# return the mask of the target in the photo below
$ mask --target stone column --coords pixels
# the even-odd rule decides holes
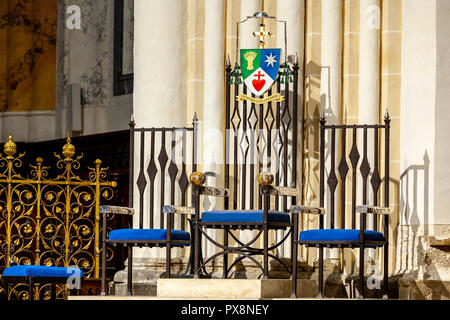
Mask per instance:
[[[259,30],[260,19],[250,19],[245,22],[239,25],[239,48],[242,49],[254,49],[258,48],[258,40],[253,36],[253,32]],[[246,1],[241,1],[241,21],[247,18],[247,16],[252,16],[256,12],[262,9],[260,0],[248,0]],[[239,239],[245,243],[249,241],[256,236],[256,231],[239,231]],[[249,259],[244,259],[243,262],[246,265],[254,265]],[[239,178],[238,183],[241,183],[241,178]],[[246,192],[248,198],[249,191]],[[258,245],[262,244],[262,239]],[[243,130],[239,133],[242,134]],[[248,182],[248,176],[247,179]]]
[[[342,2],[339,0],[322,0],[322,32],[321,45],[322,49],[321,54],[321,62],[322,66],[321,73],[321,107],[329,124],[340,124],[341,120],[341,77],[342,73],[341,69],[342,55]]]
[[[186,4],[182,2],[158,0],[154,1],[136,0],[135,5],[135,26],[134,65],[136,66],[134,76],[134,94],[133,111],[136,127],[180,127],[186,125],[186,75],[186,27],[186,19],[185,14]],[[139,172],[139,155],[135,154],[134,178],[136,182]],[[134,198],[135,210],[139,210],[138,191],[135,184]],[[148,220],[148,210],[144,209],[144,228]],[[144,208],[149,208],[148,197],[144,197]],[[148,250],[141,250],[147,252],[153,256],[158,250]],[[138,150],[140,142],[136,137],[135,142],[136,150]],[[139,218],[137,215],[134,222],[137,227]],[[154,150],[159,150],[158,146]]]
[[[177,1],[155,0],[151,1],[141,0],[135,0],[135,19],[134,48],[135,52],[134,63],[135,67],[134,78],[134,101],[133,110],[136,127],[167,126],[185,126],[187,117],[185,109],[186,99],[186,61],[187,57],[186,46],[186,17],[185,13],[187,8],[185,1]]]
[[[361,0],[360,5],[360,40],[359,63],[359,96],[358,119],[359,124],[375,124],[379,123],[380,72],[380,37],[381,19],[380,0]],[[368,154],[369,162],[373,164],[373,136],[368,137]],[[375,257],[375,250],[366,250],[366,260],[373,260]],[[369,229],[373,227],[372,217],[367,220],[367,228]],[[369,192],[368,202],[372,204],[373,198],[373,194]],[[362,145],[362,136],[357,137]],[[361,199],[361,194],[358,198]]]
[[[207,175],[207,185],[222,187],[224,182],[224,136],[225,127],[224,104],[224,67],[225,63],[224,50],[225,20],[225,5],[224,0],[206,0],[205,5],[204,61],[204,96],[203,119],[201,120],[203,136],[203,170]],[[223,209],[223,199],[215,197],[203,197],[203,210]],[[214,245],[210,245],[210,241],[204,241],[206,257],[212,255],[217,249]],[[222,231],[209,230],[209,234],[218,241],[222,236]]]
[[[298,204],[301,201],[303,169],[302,157],[303,143],[303,109],[302,105],[303,97],[303,73],[304,47],[304,13],[305,0],[285,0],[277,2],[276,15],[277,19],[286,21],[287,45],[287,53],[289,62],[293,63],[296,54],[300,66],[298,80],[298,91],[297,120],[297,126],[298,130],[297,139],[297,166],[296,170],[297,174],[297,179],[296,184],[300,192],[297,198]],[[276,43],[277,48],[282,48],[283,57],[280,63],[284,63],[284,46],[285,48],[284,28],[283,24],[277,22]],[[281,256],[286,257],[290,257],[291,244],[287,241],[281,250]],[[293,102],[293,91],[290,91],[289,101]],[[281,239],[282,232],[278,232],[278,239]],[[294,90],[292,84],[290,90]],[[269,11],[268,15],[272,15]]]
[[[448,124],[450,117],[450,112],[448,103],[450,100],[450,91],[449,93],[450,77],[449,73],[450,67],[450,40],[446,31],[450,30],[450,20],[448,19],[450,12],[450,3],[442,0],[437,0],[436,5],[436,19],[437,23],[436,30],[436,72],[436,110],[435,108],[436,126],[435,130],[436,138],[436,185],[434,198],[435,204],[435,214],[432,222],[436,225],[442,224],[447,226],[447,238],[450,238],[450,217],[447,211],[450,204],[450,199],[448,196],[450,189],[450,170],[448,164],[448,159],[450,159],[450,150],[447,143],[450,139],[450,132]],[[450,271],[447,276],[450,278]]]
[[[134,65],[136,66],[134,74],[134,97],[133,112],[136,128],[143,127],[179,127],[186,126],[186,62],[187,58],[186,47],[186,2],[158,0],[154,1],[136,0],[135,5]],[[139,155],[135,154],[134,178],[136,182],[139,172]],[[135,184],[134,200],[135,210],[139,210],[138,192]],[[148,222],[148,210],[144,209],[144,228]],[[144,208],[149,208],[148,197],[144,197]],[[159,250],[141,250],[153,255]],[[138,136],[135,140],[136,151],[138,149],[140,142]],[[139,217],[136,217],[135,226],[137,226]],[[154,150],[159,150],[158,145]]]
[[[134,64],[135,68],[134,81],[133,113],[136,127],[168,127],[187,126],[186,119],[186,63],[187,59],[186,20],[187,1],[151,0],[135,0]],[[133,283],[142,283],[144,286],[134,286],[140,293],[148,295],[156,294],[156,279],[163,271],[154,269],[165,255],[165,249],[135,249],[133,253]],[[139,172],[139,154],[135,153],[134,170],[134,209],[139,213],[139,194],[136,183]],[[144,228],[149,228],[149,199],[147,186],[144,196]],[[122,271],[115,275],[115,281],[126,281],[126,273]],[[181,257],[181,249],[177,248],[172,251],[172,258]],[[136,134],[135,139],[135,149],[139,150],[140,139]],[[139,227],[139,215],[135,215],[134,227]],[[148,165],[149,154],[146,154],[145,164]],[[155,199],[159,199],[159,195],[155,193]],[[155,220],[157,227],[160,221]],[[159,146],[155,146],[155,150],[159,150]],[[145,176],[148,182],[149,180],[146,172]],[[156,179],[160,180],[159,173]],[[166,183],[167,189],[170,184]]]
[[[325,113],[326,119],[328,124],[341,124],[341,84],[342,72],[341,68],[342,60],[342,4],[341,0],[322,0],[322,15],[321,20],[322,26],[321,49],[321,82],[320,86],[321,96],[321,112]],[[339,189],[337,189],[335,196],[335,205],[334,220],[335,226],[339,226],[339,216],[338,195]],[[337,259],[339,250],[324,250],[325,258]],[[326,193],[325,198],[326,207],[330,208],[330,202],[329,193]],[[330,144],[331,134],[327,138],[327,148],[332,148]],[[327,225],[330,221],[331,215],[327,215]],[[327,165],[326,171],[329,172],[329,159]],[[340,136],[338,132],[336,138],[339,142]],[[339,154],[338,149],[336,154]],[[338,177],[338,172],[335,172]]]
[[[379,122],[379,99],[380,87],[379,70],[380,42],[380,22],[381,24],[380,0],[361,0],[360,5],[360,41],[359,68],[360,72],[359,85],[359,111],[358,118],[360,124],[373,124]]]

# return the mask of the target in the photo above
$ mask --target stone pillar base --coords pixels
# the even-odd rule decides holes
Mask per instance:
[[[134,296],[156,296],[157,294],[157,279],[155,279],[148,283],[133,283],[132,294]],[[111,286],[110,291],[110,295],[119,296],[126,296],[127,288],[127,284],[125,283],[115,283]]]
[[[166,277],[166,271],[165,258],[143,258],[139,257],[133,259],[132,282],[133,280],[133,295],[152,296],[156,296],[156,282],[158,278]],[[125,269],[117,272],[114,276],[114,280],[109,286],[111,295],[126,295],[128,271],[126,266]],[[180,277],[186,269],[187,265],[187,258],[176,258],[171,260],[171,277]],[[125,265],[127,265],[127,261],[125,261]]]
[[[165,258],[133,258],[133,295],[146,296],[157,296],[157,279],[166,278]],[[350,276],[342,273],[339,266],[334,259],[324,259],[324,296],[328,298],[355,298],[359,296],[359,275],[357,268]],[[411,290],[417,287],[422,289],[423,285],[414,285],[414,279],[409,280],[413,282],[403,282],[402,289],[402,297],[423,299],[430,296],[436,296],[449,297],[445,290],[450,282],[432,285],[436,287],[434,295],[426,292]],[[244,279],[253,280],[260,279],[262,274],[260,269],[255,266],[253,262],[243,260],[228,276],[233,279]],[[317,263],[312,266],[303,260],[297,262],[297,275],[299,280],[306,280],[317,284],[318,278],[318,267]],[[126,295],[127,283],[127,268],[115,273],[114,280],[109,286],[111,295]],[[272,259],[270,263],[269,279],[289,279],[291,275],[280,262]],[[176,258],[172,260],[171,278],[181,278],[187,268],[187,258]],[[211,279],[221,279],[223,274],[223,260],[219,258],[206,267],[206,271],[211,274]],[[383,285],[381,279],[381,287],[372,290],[367,287],[367,283],[371,282],[369,270],[365,270],[365,292],[367,298],[381,298]],[[395,299],[399,297],[399,276],[390,276],[389,281],[389,290],[388,294],[390,299]],[[291,267],[291,261],[288,257],[281,259],[287,266]],[[438,295],[436,290],[440,290]]]
[[[366,273],[364,277],[364,288],[365,298],[379,299],[383,298],[383,294],[384,284],[382,279],[379,279],[380,281],[378,286],[374,286],[373,275],[368,274]],[[351,274],[343,277],[343,284],[345,287],[346,292],[346,296],[350,298],[358,298],[360,293],[359,276],[357,269],[354,274]],[[388,299],[398,299],[399,293],[399,288],[398,284],[399,280],[398,276],[388,276]]]
[[[404,300],[450,300],[450,281],[430,280],[399,279],[398,284],[398,298]]]

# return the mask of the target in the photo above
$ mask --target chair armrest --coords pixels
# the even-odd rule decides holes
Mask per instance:
[[[102,214],[118,214],[129,215],[133,215],[135,212],[133,208],[117,206],[103,205],[101,207],[100,205],[99,212]]]
[[[290,209],[290,212],[296,214],[300,214],[298,213],[305,214],[313,214],[324,215],[325,213],[325,209],[320,207],[304,206],[296,205],[292,205]]]
[[[132,215],[134,215],[135,212],[133,208],[117,206],[103,205],[102,204],[99,208],[99,213],[103,215],[102,222],[102,250],[106,250],[105,239],[106,241],[107,233],[107,215],[110,214]]]
[[[163,208],[163,213],[168,214],[172,214],[191,215],[195,215],[195,210],[193,207],[181,206],[165,205]]]
[[[204,195],[220,197],[228,197],[229,195],[229,190],[224,188],[213,187],[207,186],[202,186],[198,189],[200,189],[200,194]]]
[[[229,189],[207,186],[203,186],[203,185],[206,181],[206,175],[203,173],[198,171],[196,172],[191,173],[190,177],[190,181],[193,186],[193,190],[192,188],[194,194],[211,196],[222,197],[228,197],[229,195]]]
[[[282,186],[272,186],[272,184],[274,180],[274,175],[270,173],[263,173],[265,172],[258,174],[257,181],[260,184],[262,193],[267,194],[279,196],[290,196],[294,197],[299,196],[299,190],[295,188],[288,187]]]
[[[359,205],[357,206],[356,207],[356,212],[359,213],[364,213],[380,215],[389,215],[391,210],[389,207],[382,207],[363,205]]]
[[[270,186],[263,185],[261,188],[263,194],[267,194],[279,196],[290,196],[295,197],[299,196],[299,190],[296,188],[287,187],[281,186]]]
[[[193,193],[193,194],[220,197],[228,197],[229,195],[229,190],[224,188],[213,187],[207,186],[196,186],[192,189]]]

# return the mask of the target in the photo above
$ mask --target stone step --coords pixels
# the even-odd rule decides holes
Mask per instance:
[[[207,298],[226,299],[261,299],[284,298],[289,298],[291,294],[292,281],[288,279],[269,279],[265,280],[259,279],[157,279],[157,298],[188,298],[203,299]],[[314,298],[317,294],[317,288],[316,281],[310,280],[300,279],[297,286],[299,297],[307,297]]]

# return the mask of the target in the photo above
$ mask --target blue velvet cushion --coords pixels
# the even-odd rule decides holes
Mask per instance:
[[[201,220],[203,222],[218,222],[216,223],[225,222],[253,222],[262,223],[264,218],[263,210],[236,211],[232,210],[226,210],[222,211],[215,211],[203,212]],[[269,211],[268,216],[268,222],[277,222],[290,223],[290,216],[284,212],[274,211]]]
[[[319,229],[317,230],[312,230],[304,231],[300,233],[300,241],[360,241],[360,230],[352,229]],[[371,230],[364,230],[364,236],[365,240],[380,241],[384,241],[384,235],[379,232]]]
[[[61,278],[74,276],[77,277],[83,277],[84,275],[82,270],[80,269],[69,267],[56,267],[50,266],[28,265],[19,265],[6,268],[3,272],[2,277],[25,277],[29,276],[36,277],[50,277]]]
[[[109,233],[109,239],[112,240],[166,240],[167,236],[167,229],[117,229],[119,230],[114,230]],[[179,230],[171,230],[171,234],[172,240],[183,240],[190,241],[190,236],[188,232]]]

